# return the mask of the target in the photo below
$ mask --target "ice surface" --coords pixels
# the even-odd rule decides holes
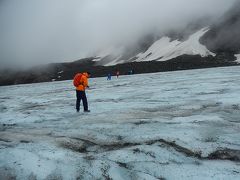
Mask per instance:
[[[75,113],[75,91],[72,85],[72,81],[68,81],[32,84],[0,87],[0,180],[11,177],[19,179],[124,179],[218,179],[240,179],[240,170],[239,155],[222,161],[220,157],[210,158],[211,153],[221,150],[230,150],[239,153],[240,147],[240,67],[228,67],[226,68],[217,68],[123,76],[108,81],[104,78],[89,79],[90,88],[87,92],[91,113]]]

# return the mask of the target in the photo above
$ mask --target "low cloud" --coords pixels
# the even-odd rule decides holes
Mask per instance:
[[[0,62],[2,67],[6,65],[15,66],[21,64],[25,66],[55,62],[71,61],[86,57],[91,55],[98,50],[102,48],[121,45],[125,45],[136,42],[140,38],[145,35],[151,33],[161,33],[171,29],[181,29],[193,20],[205,17],[209,17],[214,20],[218,18],[223,14],[231,7],[235,0],[159,0],[20,0],[1,0],[0,3]]]

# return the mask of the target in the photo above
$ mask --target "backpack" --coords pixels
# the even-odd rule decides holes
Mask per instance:
[[[78,87],[81,83],[82,73],[77,73],[74,77],[73,81],[73,85],[76,87]]]

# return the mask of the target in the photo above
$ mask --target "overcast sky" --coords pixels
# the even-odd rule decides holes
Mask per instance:
[[[89,56],[94,52],[101,48],[110,47],[115,45],[132,43],[147,33],[155,31],[163,32],[171,28],[176,29],[184,26],[195,19],[207,16],[218,18],[231,7],[235,0],[0,0],[0,66],[3,67],[6,63],[14,65],[22,64],[27,66],[51,62],[55,62],[72,61]]]

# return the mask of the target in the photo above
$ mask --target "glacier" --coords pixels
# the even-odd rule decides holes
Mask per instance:
[[[71,81],[52,82],[0,87],[0,179],[102,179],[174,179],[200,179],[236,179],[240,179],[240,100],[239,96],[240,88],[240,66],[230,67],[144,74],[115,77],[109,82],[104,78],[90,78],[90,88],[87,92],[91,113],[75,113],[75,91]]]

